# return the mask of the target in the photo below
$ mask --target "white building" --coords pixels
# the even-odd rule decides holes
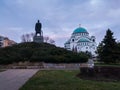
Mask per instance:
[[[0,36],[0,47],[3,47],[4,37],[2,36]]]
[[[71,50],[72,52],[72,50],[78,52],[82,52],[80,51],[85,52],[92,52],[90,53],[94,56],[96,56],[95,50],[96,52],[97,45],[95,41],[96,37],[95,39],[95,36],[89,36],[89,34],[85,28],[79,27],[80,28],[76,28],[73,32],[70,38],[64,45],[67,50]]]

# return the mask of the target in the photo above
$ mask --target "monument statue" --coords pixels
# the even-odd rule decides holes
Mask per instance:
[[[42,27],[42,25],[39,21],[38,19],[38,21],[35,25],[35,36],[33,38],[33,42],[42,43],[43,43],[43,33],[41,29]],[[37,35],[38,33],[39,35],[40,36]]]
[[[39,21],[38,19],[38,21],[35,25],[36,37],[38,33],[39,35],[40,33],[40,37],[42,33],[41,27],[42,29],[42,25]]]

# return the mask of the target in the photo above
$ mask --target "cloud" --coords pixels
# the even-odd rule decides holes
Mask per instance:
[[[18,42],[20,42],[20,37],[22,34],[34,32],[34,27],[37,20],[40,19],[41,22],[43,26],[43,30],[44,34],[45,35],[49,36],[55,40],[57,45],[59,46],[63,46],[67,39],[69,39],[70,35],[72,34],[73,30],[77,28],[79,24],[80,24],[87,29],[90,34],[91,35],[95,35],[98,43],[99,42],[100,42],[102,37],[104,36],[107,29],[110,28],[115,32],[119,32],[120,27],[119,26],[120,20],[119,22],[120,10],[120,5],[119,7],[120,0],[112,1],[114,0],[68,0],[70,1],[64,0],[13,0],[15,1],[7,0],[1,0],[0,3],[0,9],[1,13],[0,15],[1,19],[0,24],[0,33],[5,35],[9,37]],[[120,38],[118,34],[115,34],[118,39]]]
[[[7,37],[9,37],[11,39],[17,41],[15,42],[20,42],[21,40],[20,39],[20,35],[23,33],[20,31],[24,30],[20,27],[9,27],[5,28],[1,28],[0,35]]]

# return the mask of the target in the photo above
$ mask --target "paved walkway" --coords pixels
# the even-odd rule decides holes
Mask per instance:
[[[0,72],[0,90],[17,90],[23,85],[24,85],[27,80],[35,74],[38,70],[39,69],[9,69],[11,70],[7,70],[3,72]]]

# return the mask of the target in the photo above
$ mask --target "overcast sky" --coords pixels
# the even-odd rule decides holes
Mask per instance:
[[[59,46],[63,47],[65,42],[69,39],[71,35],[74,30],[75,29],[79,27],[79,24],[81,24],[81,28],[82,27],[86,28],[90,35],[91,37],[92,35],[96,36],[97,45],[101,40],[102,40],[105,34],[107,29],[110,28],[114,33],[114,37],[118,40],[120,40],[120,30],[120,0],[0,0],[0,35],[9,37],[11,39],[17,42],[21,42],[21,35],[28,33],[30,33],[35,32],[34,28],[37,21],[39,19],[43,26],[42,31],[43,29],[44,36],[48,36],[53,39],[55,40],[57,46]]]

